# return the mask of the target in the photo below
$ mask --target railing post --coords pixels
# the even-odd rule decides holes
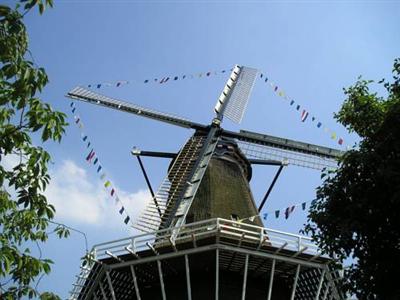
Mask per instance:
[[[298,251],[300,251],[301,250],[302,238],[301,236],[298,236]]]
[[[136,246],[135,248],[136,240],[134,236],[131,240],[131,248],[134,253],[136,253]]]

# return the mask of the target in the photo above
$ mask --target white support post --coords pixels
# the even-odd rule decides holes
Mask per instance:
[[[272,261],[272,265],[271,270],[269,283],[268,292],[267,300],[270,300],[272,295],[272,291],[273,285],[274,276],[276,260],[274,258]]]
[[[242,292],[242,300],[245,300],[246,294],[247,277],[248,270],[249,254],[246,254],[245,260],[244,273],[243,281]]]
[[[323,299],[324,300],[326,300],[329,290],[330,286],[329,288],[329,281],[326,285],[326,288],[324,292]]]
[[[184,256],[185,260],[186,277],[187,283],[187,288],[188,300],[190,300],[192,299],[191,292],[191,288],[190,275],[189,262],[188,255],[186,255]]]
[[[137,300],[141,300],[140,294],[138,286],[136,274],[134,268],[134,267],[132,264],[130,267],[133,280],[134,284],[135,291]]]
[[[216,249],[216,275],[215,292],[215,300],[218,300],[219,298],[219,249]]]
[[[300,271],[300,264],[298,264],[297,267],[295,276],[293,286],[291,297],[291,298],[289,299],[294,300],[297,286],[297,283]]]
[[[111,279],[109,273],[109,271],[106,271],[106,276],[109,287],[111,294],[112,299],[115,300],[116,300],[116,298],[115,293],[113,288]]]
[[[165,300],[166,300],[165,286],[164,285],[163,277],[161,265],[161,261],[159,260],[157,260],[157,263],[159,275],[160,282],[162,295],[162,299]]]
[[[104,288],[101,282],[99,282],[99,284],[100,290],[104,300],[107,300],[106,294],[105,293]]]
[[[315,300],[318,300],[319,299],[319,295],[320,295],[323,283],[326,270],[324,268],[321,273],[321,277],[320,278],[317,292],[315,298]]]

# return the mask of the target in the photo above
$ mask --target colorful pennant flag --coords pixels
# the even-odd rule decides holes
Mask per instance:
[[[263,215],[263,219],[266,220],[267,220],[268,214],[269,213],[264,213]]]
[[[92,149],[88,155],[87,155],[86,159],[89,163],[90,161],[93,157],[95,154],[94,150]]]
[[[121,201],[117,195],[116,191],[113,187],[111,190],[111,197],[115,197],[115,204],[118,204],[122,207],[119,211],[121,215],[124,211],[125,213],[124,224],[128,224],[130,220],[130,218],[127,213],[126,213],[123,205]],[[87,154],[86,159],[89,163],[94,157],[93,165],[96,165],[98,162],[97,172],[98,174],[102,170],[102,166],[100,164],[98,157],[96,157],[96,154],[93,148],[92,148],[88,155]],[[80,116],[74,115],[75,122],[81,130],[81,135],[82,141],[86,143],[87,140],[89,139],[87,135],[86,136],[82,130],[83,126],[83,125],[79,117]],[[71,110],[74,114],[75,113],[76,109],[74,102],[71,102],[70,107],[71,105]],[[112,185],[110,181],[106,180],[107,181],[103,184],[106,189]],[[100,180],[104,180],[106,176],[106,173],[102,173],[100,176]],[[91,144],[89,140],[87,143],[87,148],[89,148]]]
[[[275,217],[278,218],[279,218],[280,210],[276,210],[275,213]]]
[[[306,208],[306,202],[303,202],[302,205],[302,210],[305,210]]]
[[[290,206],[292,207],[287,207],[285,211],[285,219],[288,219],[289,215],[294,211],[295,207],[296,206]]]
[[[309,114],[306,110],[303,110],[301,116],[301,121],[304,122],[305,122]]]
[[[287,100],[289,100],[289,96],[285,95],[284,91],[280,89],[278,92],[278,85],[274,84],[275,83],[270,82],[270,86],[274,92],[277,92],[277,94]],[[307,119],[309,115],[308,111],[304,109],[302,112],[301,117],[301,122],[305,122]],[[336,133],[331,130],[327,128],[326,128],[325,132],[330,133],[332,139],[336,140],[337,138]],[[341,137],[340,139],[339,137],[338,142],[339,145],[343,145],[344,141]],[[296,105],[295,108],[298,112],[299,111],[301,107],[300,105]],[[321,121],[317,123],[317,128],[320,128],[322,125]],[[292,107],[295,102],[296,101],[292,100],[289,103]],[[260,78],[264,78],[264,73],[260,73]],[[311,116],[313,117],[311,118],[313,122],[316,120],[315,116]],[[266,77],[265,82],[267,82],[267,78]]]

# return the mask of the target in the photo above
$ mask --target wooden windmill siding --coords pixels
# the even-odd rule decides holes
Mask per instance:
[[[247,160],[240,151],[235,143],[226,141],[221,143],[217,146],[217,150],[211,161],[187,216],[187,223],[195,222],[212,218],[236,219],[240,220],[259,215],[249,185],[249,180],[251,177],[251,166]],[[260,226],[264,226],[258,216],[253,221],[247,220],[243,221]]]

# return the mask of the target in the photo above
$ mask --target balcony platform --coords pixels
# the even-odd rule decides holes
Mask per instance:
[[[310,238],[234,221],[217,218],[184,225],[180,228],[176,237],[177,228],[167,229],[95,245],[92,250],[93,264],[83,267],[71,294],[72,299],[215,299],[344,299],[337,287],[338,275],[330,270],[330,258],[321,254]]]

